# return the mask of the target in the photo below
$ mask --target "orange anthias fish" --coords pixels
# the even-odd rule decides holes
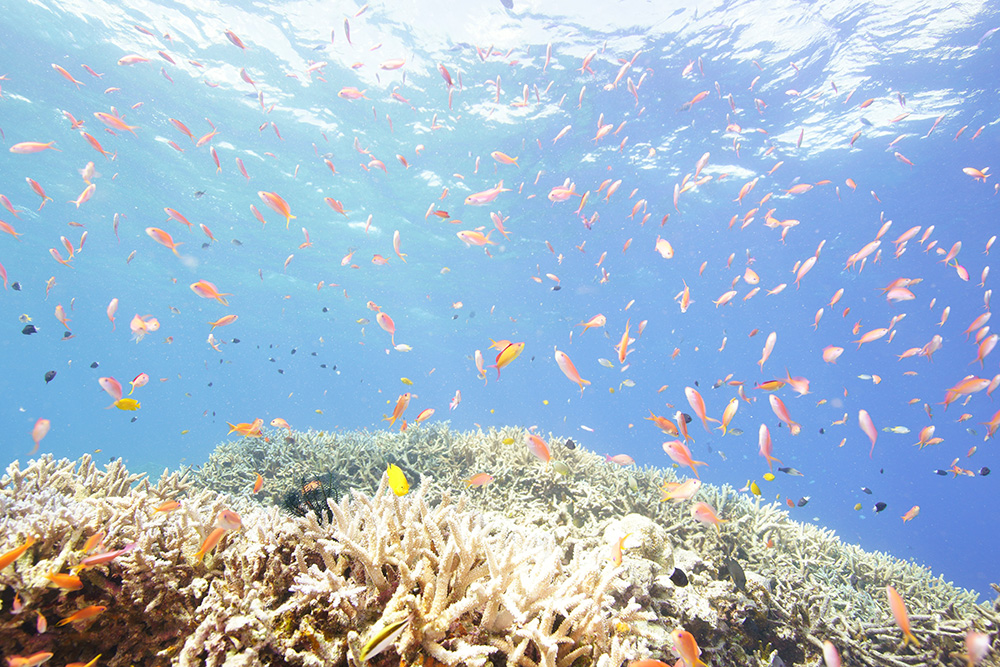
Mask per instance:
[[[581,394],[585,386],[591,384],[588,380],[582,379],[578,371],[568,355],[557,349],[555,351],[555,359],[559,367],[569,380],[577,384],[580,388]]]
[[[689,478],[683,482],[665,482],[661,488],[663,495],[660,501],[670,501],[675,503],[691,499],[696,495],[702,484],[699,479],[693,479]]]
[[[497,185],[490,189],[467,196],[464,203],[467,205],[483,205],[493,201],[500,193],[512,190],[503,187],[503,179]]]
[[[681,657],[679,663],[684,667],[708,667],[700,658],[701,651],[696,641],[691,633],[681,628],[677,628],[670,635],[673,650]]]
[[[709,466],[706,462],[693,460],[690,450],[684,443],[678,440],[663,443],[663,449],[672,460],[679,465],[690,467],[697,478],[699,477],[696,466]]]
[[[664,417],[656,415],[650,411],[650,416],[643,419],[654,422],[654,424],[666,433],[674,437],[678,437],[679,433],[677,427],[668,419]]]
[[[382,421],[390,421],[390,427],[394,425],[395,423],[402,415],[408,407],[410,402],[411,396],[410,392],[407,392],[399,396],[391,417],[383,417]]]
[[[773,471],[772,463],[776,461],[782,464],[782,461],[772,456],[772,443],[770,434],[766,424],[761,424],[759,431],[759,451],[760,455],[765,457],[768,463],[770,471]]]
[[[79,576],[55,572],[51,572],[45,575],[48,580],[58,587],[65,590],[79,590],[84,586]]]
[[[691,510],[691,514],[694,519],[703,523],[715,525],[716,529],[721,532],[720,524],[727,521],[718,517],[714,509],[706,503],[702,502],[697,502],[692,505]]]
[[[147,227],[146,232],[147,236],[163,246],[169,248],[174,251],[174,254],[180,257],[180,253],[177,252],[177,247],[185,244],[181,243],[176,243],[170,234],[157,227]]]
[[[35,543],[36,539],[34,536],[29,536],[25,543],[18,547],[7,552],[0,556],[0,570],[2,570],[11,564],[20,557]]]
[[[102,613],[106,610],[106,606],[96,605],[90,605],[61,620],[56,626],[60,626],[75,622],[82,621],[92,618]]]
[[[630,320],[627,320],[625,330],[619,343],[615,348],[618,353],[619,363],[624,364],[628,351],[628,345],[635,340],[629,337]]]
[[[258,195],[263,202],[274,211],[286,218],[286,230],[291,220],[296,217],[290,213],[290,208],[287,202],[277,194],[272,192],[258,191]]]
[[[229,434],[236,432],[245,437],[261,437],[261,428],[263,424],[263,419],[257,418],[251,423],[241,423],[237,424],[227,423],[230,428]]]
[[[702,397],[698,391],[691,387],[685,387],[685,395],[692,409],[703,423],[705,430],[711,433],[711,429],[707,423],[710,421],[721,423],[717,420],[707,417],[705,405]]]
[[[739,398],[732,398],[724,411],[722,421],[720,427],[716,427],[722,431],[723,436],[725,436],[729,425],[738,410],[739,404]]]
[[[484,486],[494,481],[494,477],[487,473],[483,472],[484,473],[478,473],[465,481],[468,487],[477,487]]]
[[[527,437],[528,441],[527,445],[530,453],[540,460],[546,463],[549,463],[551,459],[551,454],[549,448],[542,438],[536,435],[528,433]]]
[[[205,280],[200,280],[190,285],[190,288],[199,296],[203,298],[214,299],[224,305],[229,305],[224,297],[233,294],[229,293],[220,293],[214,284]]]
[[[582,322],[577,324],[577,326],[583,326],[584,328],[583,332],[585,332],[590,328],[599,327],[603,327],[606,323],[606,317],[601,314],[598,314],[589,319],[587,322]]]
[[[38,652],[28,656],[11,655],[7,657],[8,667],[36,667],[49,661],[55,655],[51,652]]]
[[[904,635],[904,646],[912,641],[918,647],[919,643],[911,631],[907,610],[904,601],[895,589],[890,585],[886,585],[886,591],[891,611],[894,618]]]
[[[801,425],[791,419],[787,408],[782,400],[774,394],[770,394],[769,400],[772,410],[776,416],[788,426],[792,435],[798,435],[801,431]]]

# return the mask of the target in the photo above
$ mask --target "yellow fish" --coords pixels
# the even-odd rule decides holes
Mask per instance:
[[[512,438],[508,437],[503,439],[502,442],[505,445],[509,445],[514,444],[515,440]]]
[[[772,481],[776,478],[775,477],[772,472],[771,474],[770,472],[764,474],[763,477],[766,481]]]
[[[862,509],[862,505],[861,503],[857,503],[854,507],[854,508],[856,511],[860,511]]]
[[[411,386],[413,385],[413,381],[406,377],[401,377],[400,379],[402,383],[406,385]]]
[[[552,467],[553,471],[561,475],[568,475],[571,471],[568,465],[563,462],[559,461],[552,462]]]
[[[760,496],[761,492],[759,487],[755,481],[752,481],[749,486],[750,491],[756,496]]]
[[[136,399],[128,398],[121,398],[115,401],[114,406],[121,410],[130,411],[135,411],[141,409],[141,404]]]
[[[404,496],[409,490],[409,485],[403,472],[399,467],[394,464],[389,464],[387,468],[388,481],[391,489],[398,496]]]

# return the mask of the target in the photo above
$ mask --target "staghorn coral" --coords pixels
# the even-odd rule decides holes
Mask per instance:
[[[493,521],[514,518],[551,534],[564,552],[564,567],[579,553],[607,555],[610,543],[633,529],[619,524],[629,513],[645,516],[661,528],[676,563],[692,580],[687,588],[673,584],[665,558],[649,558],[643,545],[626,543],[622,574],[608,590],[621,610],[633,597],[644,610],[657,613],[655,622],[638,621],[627,631],[631,657],[640,654],[667,658],[665,634],[679,623],[696,633],[703,646],[714,647],[708,656],[768,665],[778,654],[786,664],[815,664],[823,639],[831,639],[861,664],[886,664],[880,657],[897,653],[898,637],[884,600],[884,585],[891,582],[907,598],[916,632],[937,646],[919,655],[933,656],[961,650],[956,628],[996,632],[1000,617],[993,605],[977,604],[977,594],[960,589],[916,564],[844,543],[833,532],[793,520],[781,506],[738,494],[730,487],[703,486],[700,496],[728,520],[720,535],[690,519],[687,504],[660,503],[660,484],[676,479],[673,470],[652,467],[624,469],[583,448],[567,449],[559,438],[549,439],[554,458],[568,465],[572,474],[564,476],[537,462],[524,448],[525,430],[510,427],[482,432],[453,433],[441,423],[399,432],[297,433],[296,442],[320,470],[336,474],[344,483],[369,491],[377,486],[387,463],[399,464],[411,479],[427,474],[441,490],[465,490],[464,480],[481,471],[494,476],[494,483],[463,492],[468,506]],[[749,582],[742,592],[724,574],[726,554],[734,554]],[[216,489],[223,481],[208,464],[198,472],[198,481]],[[244,444],[238,441],[221,446],[216,453],[238,463]],[[240,485],[225,489],[243,493],[253,475],[244,465]],[[280,478],[270,482],[283,489],[300,483],[299,479]]]
[[[102,664],[253,665],[316,665],[356,663],[361,640],[386,619],[408,616],[412,619],[396,650],[412,662],[425,655],[447,665],[484,665],[498,659],[512,665],[567,665],[609,653],[616,614],[605,593],[616,571],[594,555],[579,554],[563,566],[564,553],[548,534],[505,520],[486,520],[446,494],[432,507],[428,504],[429,484],[400,499],[382,483],[372,498],[358,492],[330,506],[334,522],[321,525],[312,512],[300,518],[210,491],[191,488],[185,474],[165,475],[156,487],[114,462],[101,474],[86,456],[79,464],[42,458],[22,469],[13,463],[0,486],[0,502],[6,510],[6,535],[43,537],[2,581],[7,590],[16,590],[24,603],[23,615],[0,618],[0,648],[6,655],[48,650],[67,660],[103,655]],[[137,548],[106,565],[83,571],[84,589],[64,595],[49,589],[43,574],[78,563],[84,537],[103,527],[111,544],[137,542]],[[242,513],[244,530],[230,537],[203,564],[192,557],[220,509],[231,504]],[[57,619],[89,604],[103,604],[108,610],[88,622],[39,634],[30,631],[35,611]],[[154,511],[164,497],[181,497],[181,509],[167,513]]]
[[[22,467],[12,463],[0,483],[0,506],[4,511],[2,552],[21,544],[29,534],[40,540],[1,574],[0,650],[7,654],[52,650],[58,661],[87,660],[102,652],[101,665],[357,665],[362,645],[379,627],[410,619],[394,648],[373,658],[369,664],[530,665],[617,667],[641,655],[670,660],[668,633],[680,624],[695,634],[710,664],[816,665],[824,638],[838,645],[848,665],[944,664],[955,659],[967,629],[996,633],[999,606],[976,603],[976,595],[953,587],[920,566],[844,544],[832,532],[794,521],[780,507],[705,484],[700,495],[728,520],[720,532],[692,521],[686,503],[659,503],[659,484],[674,477],[671,469],[619,469],[586,450],[551,442],[554,455],[573,471],[562,476],[525,452],[523,429],[454,433],[442,424],[402,432],[290,433],[283,440],[243,439],[221,445],[201,470],[164,473],[156,484],[114,462],[101,471],[87,456],[75,463],[43,457]],[[96,530],[106,529],[111,550],[135,541],[137,548],[106,564],[82,571],[83,590],[64,593],[50,587],[44,575],[79,563],[83,541]],[[280,507],[285,493],[319,476],[354,489],[322,515],[294,516]],[[905,595],[920,647],[903,649],[883,598],[887,581]],[[203,563],[192,557],[225,506],[243,515],[243,530],[232,532]],[[388,462],[399,464],[417,488],[400,499],[387,489],[383,473]],[[88,621],[53,629],[54,622],[89,604],[106,605],[108,611]],[[487,470],[496,480],[484,488],[467,488],[463,480]],[[628,533],[621,567],[610,566],[611,545]],[[726,570],[731,559],[741,565],[747,583],[738,588]],[[265,472],[263,503],[249,491],[257,470]],[[181,499],[181,508],[169,513],[154,510],[165,499]],[[34,631],[36,610],[51,620],[48,633]],[[21,615],[7,614],[16,591],[25,607]]]

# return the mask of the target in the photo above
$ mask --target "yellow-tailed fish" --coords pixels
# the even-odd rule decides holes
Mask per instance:
[[[141,409],[141,404],[136,399],[128,398],[121,398],[115,401],[114,406],[121,410],[128,411],[135,411]]]
[[[402,383],[406,385],[411,386],[413,385],[413,381],[406,377],[401,377],[400,379]]]

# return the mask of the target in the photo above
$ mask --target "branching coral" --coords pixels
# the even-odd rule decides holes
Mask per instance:
[[[530,457],[520,429],[455,434],[436,424],[403,432],[283,433],[280,440],[242,439],[222,445],[198,473],[165,473],[155,485],[114,461],[101,471],[87,456],[77,462],[42,459],[9,467],[0,484],[4,553],[33,536],[39,540],[0,574],[5,611],[18,595],[23,613],[0,615],[0,650],[9,655],[52,650],[59,660],[88,660],[98,653],[108,665],[359,665],[362,647],[381,629],[407,619],[392,647],[368,660],[375,667],[408,664],[616,667],[641,655],[670,660],[668,632],[681,625],[694,634],[711,664],[817,664],[823,639],[837,644],[849,665],[926,664],[958,655],[967,629],[996,633],[1000,612],[919,566],[845,544],[832,532],[791,520],[786,511],[722,488],[703,486],[699,496],[728,520],[719,531],[693,521],[685,503],[661,503],[659,486],[674,477],[672,470],[619,468],[591,452],[549,439],[562,474]],[[106,549],[137,546],[108,563],[81,571],[83,590],[60,592],[44,576],[79,564],[85,539],[104,530]],[[295,516],[280,506],[286,493],[319,476],[351,491],[324,511]],[[889,582],[905,597],[921,647],[902,649],[883,595]],[[243,515],[243,530],[229,532],[203,563],[193,558],[221,509],[229,507]],[[55,622],[90,604],[108,607],[101,615],[40,634],[35,629],[35,611]],[[389,462],[400,466],[415,488],[400,498],[388,489],[383,475]],[[491,485],[469,488],[464,482],[480,471],[494,476]],[[258,470],[265,474],[264,493],[252,497],[250,487]],[[174,511],[156,511],[166,500],[181,500]]]

